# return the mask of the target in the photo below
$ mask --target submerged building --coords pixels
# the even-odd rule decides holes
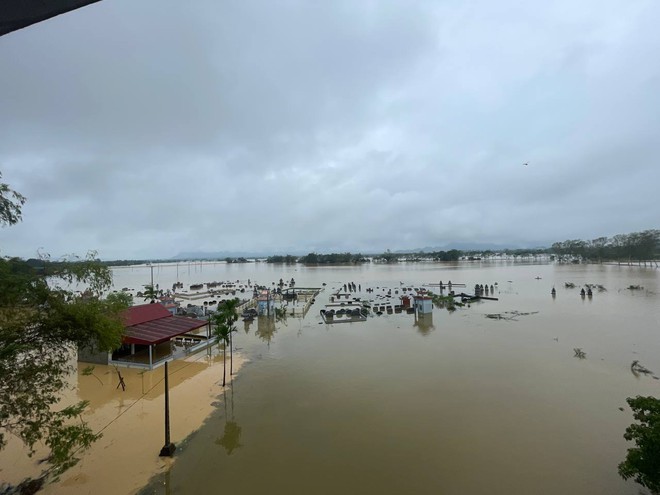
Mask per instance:
[[[211,344],[209,322],[205,320],[173,315],[165,306],[157,303],[132,306],[122,314],[125,329],[121,347],[111,352],[101,352],[87,348],[78,349],[78,361],[100,364],[153,369],[171,360],[188,355],[204,348]]]

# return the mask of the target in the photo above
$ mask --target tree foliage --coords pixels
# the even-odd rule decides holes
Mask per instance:
[[[70,374],[75,368],[75,349],[80,346],[89,346],[108,351],[120,346],[123,329],[119,314],[126,306],[125,301],[114,298],[103,299],[103,294],[111,285],[111,271],[96,259],[96,253],[90,252],[84,259],[70,257],[54,264],[45,257],[38,267],[19,258],[0,258],[0,448],[5,448],[9,435],[17,437],[25,444],[32,456],[37,445],[43,444],[51,450],[48,459],[51,472],[59,473],[76,463],[76,452],[90,445],[97,437],[80,418],[86,404],[82,402],[66,407],[57,407]],[[21,196],[14,193],[3,184],[0,188],[1,224],[11,225],[20,219]],[[73,290],[78,284],[84,288],[83,292]]]
[[[634,423],[627,427],[624,436],[625,440],[635,442],[635,447],[629,448],[626,458],[618,467],[619,474],[625,479],[633,479],[638,483],[656,493],[660,493],[660,400],[650,396],[646,397],[638,396],[634,398],[628,398],[627,402],[633,411],[633,416],[638,423]]]
[[[110,293],[106,298],[106,303],[115,305],[122,310],[129,307],[133,305],[133,296],[127,292],[120,291]]]
[[[463,254],[460,250],[453,249],[446,251],[439,251],[428,254],[436,261],[458,261]]]
[[[660,253],[660,230],[652,230],[626,234],[619,234],[610,238],[602,237],[591,240],[576,239],[553,243],[551,251],[560,257],[578,257],[591,260],[615,260],[619,261],[626,260],[648,260],[657,259]]]
[[[146,284],[148,285],[144,285],[144,291],[142,292],[142,296],[146,302],[148,299],[151,303],[155,303],[155,300],[162,294],[162,290],[159,290],[158,285],[154,286],[150,284]]]
[[[312,264],[358,264],[369,260],[361,254],[354,254],[349,252],[341,253],[319,254],[312,252],[298,259],[299,263]]]
[[[24,204],[26,200],[24,196],[10,188],[8,184],[4,183],[0,183],[0,225],[13,225],[17,223],[21,220],[21,208]],[[0,173],[0,180],[2,177],[2,173]]]
[[[235,324],[238,318],[237,310],[239,299],[231,299],[221,302],[218,307],[218,310],[212,317],[214,325],[214,336],[218,345],[222,345],[223,351],[223,388],[226,383],[226,348],[229,344],[231,352],[232,335],[236,330]]]
[[[272,256],[269,256],[266,260],[267,263],[278,263],[295,264],[297,261],[297,257],[296,257],[292,255],[276,255]]]

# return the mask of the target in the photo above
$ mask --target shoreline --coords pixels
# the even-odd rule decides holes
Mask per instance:
[[[128,368],[119,368],[127,389],[122,392],[115,367],[96,364],[92,374],[82,374],[87,363],[78,363],[78,372],[71,377],[74,387],[62,400],[60,405],[81,400],[90,401],[82,417],[94,431],[103,435],[81,455],[79,462],[60,476],[58,480],[45,485],[40,493],[49,494],[63,493],[72,494],[134,494],[146,486],[152,477],[167,470],[176,460],[176,452],[173,458],[162,458],[158,455],[164,442],[164,367],[149,371]],[[210,353],[206,350],[169,363],[170,427],[172,443],[179,444],[200,427],[222,400],[222,354],[214,345]],[[44,456],[39,450],[32,458],[18,459],[12,468],[10,483],[18,483],[25,478],[38,476],[41,470],[37,461]],[[234,377],[246,362],[246,357],[234,351],[233,373]],[[20,452],[15,448],[7,448],[4,455]],[[231,387],[231,380],[227,374],[227,387]]]

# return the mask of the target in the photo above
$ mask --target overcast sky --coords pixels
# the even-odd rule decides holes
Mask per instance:
[[[171,257],[182,251],[374,252],[472,242],[536,246],[570,238],[591,238],[660,227],[660,2],[628,0],[525,2],[509,0],[440,1],[204,1],[107,0],[0,37],[0,169],[4,181],[28,197],[21,225],[0,229],[0,254],[32,257],[40,248],[54,255],[97,249],[103,259]]]

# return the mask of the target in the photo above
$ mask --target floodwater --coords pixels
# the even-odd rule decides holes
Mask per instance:
[[[155,266],[154,282],[168,288],[177,278],[185,283],[230,280],[265,284],[294,277],[299,288],[327,285],[306,317],[270,325],[263,319],[248,325],[240,321],[234,344],[248,361],[202,427],[186,439],[174,439],[178,447],[171,470],[156,476],[143,493],[172,494],[222,492],[242,494],[530,494],[639,494],[639,487],[618,477],[617,468],[630,445],[621,436],[633,417],[624,399],[637,395],[660,395],[660,379],[630,372],[634,359],[660,376],[660,271],[652,268],[622,266],[489,263],[430,264],[429,263],[316,268],[265,264]],[[418,319],[406,313],[371,317],[365,322],[325,325],[318,316],[334,287],[353,282],[378,294],[382,288],[416,287],[440,281],[466,284],[469,293],[475,283],[494,284],[496,301],[473,303],[452,313],[435,307],[431,318]],[[115,269],[116,286],[137,287],[150,281],[149,267]],[[578,291],[584,283],[601,284],[607,289],[583,300]],[[574,348],[583,349],[586,359],[575,357]],[[486,318],[485,314],[501,313],[503,319]],[[577,289],[565,289],[564,282],[575,282]],[[550,296],[552,286],[557,287],[556,299]],[[629,285],[645,287],[631,292]]]

